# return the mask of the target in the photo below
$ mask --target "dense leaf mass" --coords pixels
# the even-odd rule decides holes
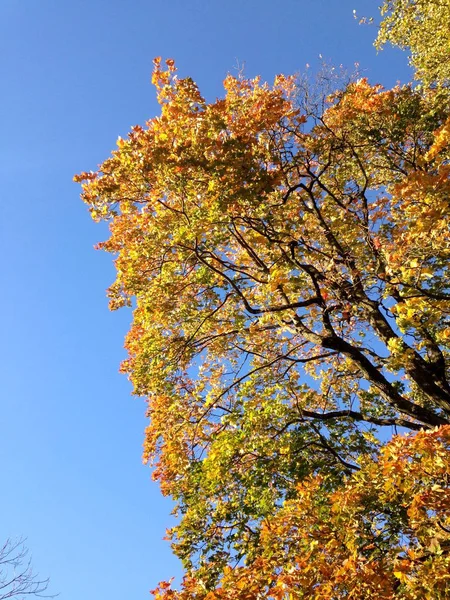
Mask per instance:
[[[346,485],[330,492],[326,478],[319,476],[310,478],[298,485],[295,499],[287,501],[281,509],[263,524],[258,557],[248,565],[234,568],[225,567],[220,587],[207,594],[203,582],[194,577],[185,577],[183,592],[174,592],[165,584],[153,591],[156,599],[186,600],[204,598],[210,600],[303,599],[320,600],[342,598],[386,600],[396,598],[407,600],[448,599],[450,572],[450,505],[448,459],[450,448],[450,426],[444,426],[438,431],[396,438],[382,449],[378,460],[365,460],[361,470],[346,481]]]
[[[316,102],[299,89],[295,78],[278,76],[272,86],[242,77],[226,77],[224,97],[207,103],[192,79],[178,79],[173,61],[155,61],[154,78],[162,114],[132,131],[96,173],[82,173],[83,197],[94,219],[110,220],[111,237],[99,246],[116,255],[117,279],[109,290],[111,309],[135,303],[133,321],[126,343],[129,356],[121,367],[133,382],[135,393],[147,397],[150,422],[146,432],[144,456],[164,492],[175,499],[180,523],[168,533],[189,574],[180,593],[163,584],[153,593],[159,599],[428,598],[449,598],[450,546],[450,375],[450,238],[449,234],[450,113],[441,84],[415,89],[409,85],[388,90],[360,78]],[[398,429],[411,432],[382,445]]]
[[[421,80],[427,85],[450,86],[450,0],[385,0],[381,8],[383,18],[375,45],[379,49],[387,42],[404,49],[408,49],[410,54],[410,64],[415,68],[417,78]]]

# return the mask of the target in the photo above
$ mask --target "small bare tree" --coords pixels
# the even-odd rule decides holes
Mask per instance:
[[[28,548],[25,545],[25,541],[22,537],[15,541],[9,537],[0,549],[0,600],[4,600],[12,598],[19,600],[23,600],[26,596],[51,597],[43,594],[48,589],[49,579],[40,579],[38,575],[34,573],[31,563],[31,559]]]

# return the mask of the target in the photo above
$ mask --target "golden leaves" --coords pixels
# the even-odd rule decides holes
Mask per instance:
[[[410,53],[410,61],[416,70],[416,77],[424,82],[428,86],[447,86],[450,80],[449,59],[450,50],[448,39],[448,29],[447,25],[450,20],[450,2],[446,0],[439,2],[427,0],[385,0],[381,8],[382,19],[377,39],[375,44],[378,49],[388,42],[401,48],[408,48]]]
[[[258,79],[226,78],[224,98],[207,104],[193,80],[176,78],[174,61],[157,59],[153,76],[162,113],[117,142],[117,148],[97,173],[82,173],[83,197],[94,219],[110,220],[111,237],[100,246],[115,255],[117,278],[109,291],[111,309],[136,302],[122,369],[130,377],[136,394],[146,396],[150,421],[145,437],[144,460],[151,463],[164,493],[176,498],[182,518],[172,533],[174,547],[191,571],[179,593],[163,583],[154,593],[157,598],[247,599],[268,598],[392,598],[397,589],[407,590],[411,600],[434,582],[446,589],[448,509],[448,428],[396,439],[380,451],[377,426],[430,427],[446,421],[445,368],[450,337],[448,285],[450,250],[448,234],[448,120],[430,113],[431,97],[407,87],[386,91],[361,79],[333,96],[308,132],[296,104],[294,78],[279,76],[272,87]],[[241,567],[229,567],[235,556],[247,559]]]
[[[448,149],[450,142],[450,116],[445,123],[435,132],[435,139],[432,145],[428,151],[425,156],[425,160],[430,161],[436,158],[444,149]]]
[[[299,486],[297,499],[288,501],[267,520],[261,531],[259,556],[242,567],[225,566],[219,587],[206,592],[199,581],[186,577],[183,591],[174,592],[176,598],[223,598],[228,600],[265,597],[269,599],[288,598],[319,600],[341,598],[370,598],[374,600],[433,598],[445,598],[450,589],[448,544],[450,537],[439,525],[450,520],[450,490],[434,482],[450,477],[450,426],[432,432],[406,437],[399,436],[385,447],[378,461],[368,460],[359,473],[346,480],[340,489],[329,494],[325,477],[312,477]],[[441,467],[430,459],[435,453],[442,463]],[[445,502],[433,498],[433,494],[446,498]],[[398,580],[403,585],[399,591]],[[416,504],[419,497],[421,508]]]

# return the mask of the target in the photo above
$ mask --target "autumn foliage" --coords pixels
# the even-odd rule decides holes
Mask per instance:
[[[380,48],[388,42],[408,51],[410,64],[415,68],[416,78],[431,86],[448,86],[450,82],[450,37],[449,33],[450,13],[450,0],[384,0],[380,10],[383,17],[376,42],[376,47]]]
[[[382,449],[377,460],[367,460],[360,470],[335,491],[330,491],[326,476],[311,477],[297,486],[296,498],[285,502],[283,507],[263,523],[258,558],[248,565],[234,568],[225,567],[220,586],[207,594],[198,579],[186,577],[183,592],[169,592],[165,584],[155,592],[155,597],[182,600],[194,598],[222,599],[226,600],[267,598],[280,599],[377,598],[433,599],[448,597],[450,574],[450,506],[448,460],[450,445],[450,426],[445,426],[432,433],[419,432],[416,436],[397,437]]]
[[[173,61],[156,60],[153,78],[162,114],[133,129],[96,173],[82,173],[83,197],[94,219],[110,221],[111,237],[98,246],[116,255],[117,278],[109,290],[111,308],[134,305],[134,319],[126,342],[129,358],[121,365],[132,381],[135,393],[147,397],[150,422],[146,432],[144,454],[164,492],[175,500],[180,523],[168,534],[187,571],[181,592],[164,583],[153,593],[157,599],[304,599],[365,598],[450,598],[450,395],[449,372],[450,326],[450,212],[450,115],[446,84],[434,78],[431,85],[396,87],[389,91],[360,78],[314,100],[293,77],[278,76],[272,85],[231,75],[224,81],[224,97],[208,103],[190,78],[178,79]]]

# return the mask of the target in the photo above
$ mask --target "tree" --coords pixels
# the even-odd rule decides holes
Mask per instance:
[[[35,574],[31,565],[31,560],[28,556],[29,550],[25,547],[23,539],[16,540],[8,539],[0,549],[0,600],[6,600],[12,598],[19,600],[23,600],[26,596],[47,597],[43,594],[48,589],[49,579],[41,579]]]
[[[410,49],[410,62],[416,71],[417,78],[422,80],[427,85],[443,85],[448,86],[450,82],[450,67],[448,58],[450,54],[450,40],[448,23],[450,23],[450,0],[385,0],[381,8],[383,18],[376,43],[376,47],[380,49],[387,41],[403,49]]]
[[[406,86],[385,90],[360,78],[316,103],[299,91],[295,78],[278,76],[272,86],[240,77],[226,77],[224,97],[208,104],[191,79],[177,79],[173,62],[156,60],[154,78],[162,114],[132,131],[96,173],[82,173],[83,197],[94,219],[110,220],[111,238],[98,246],[116,255],[117,279],[109,291],[111,309],[135,303],[133,323],[126,341],[129,357],[121,366],[133,382],[135,394],[147,396],[150,420],[143,452],[164,492],[176,500],[180,523],[169,534],[188,572],[182,592],[174,592],[167,583],[154,591],[156,598],[275,598],[446,598],[449,593],[450,539],[449,442],[450,406],[449,359],[450,336],[449,233],[450,112],[439,85],[423,89]],[[419,434],[395,439],[384,448],[380,441],[398,429]]]

